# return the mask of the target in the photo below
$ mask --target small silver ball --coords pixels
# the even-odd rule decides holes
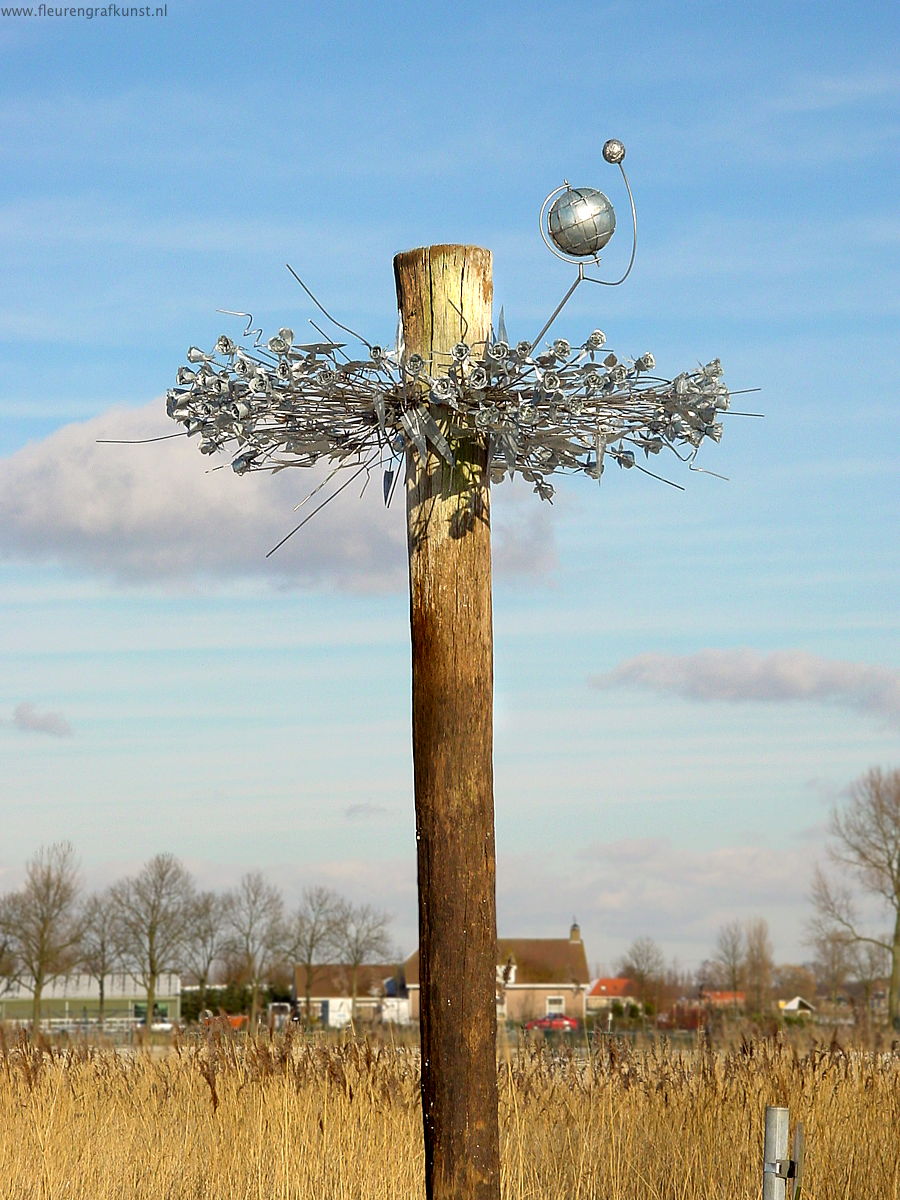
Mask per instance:
[[[615,164],[621,163],[624,159],[626,153],[626,149],[624,145],[620,140],[614,138],[607,140],[603,147],[602,153],[604,158],[608,163]]]

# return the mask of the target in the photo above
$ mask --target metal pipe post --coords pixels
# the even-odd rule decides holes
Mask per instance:
[[[786,1200],[787,1175],[788,1171],[789,1111],[787,1107],[767,1106],[765,1112],[764,1157],[762,1195],[763,1200]]]

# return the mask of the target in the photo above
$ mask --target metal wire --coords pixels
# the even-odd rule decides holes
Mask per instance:
[[[371,351],[372,345],[364,337],[345,325],[333,318],[290,265],[286,264],[288,270],[310,298],[331,323],[343,330],[359,340],[363,344]]]

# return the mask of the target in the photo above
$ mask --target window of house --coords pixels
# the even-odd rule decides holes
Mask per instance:
[[[550,1015],[563,1014],[565,1010],[565,998],[562,996],[548,996],[546,999],[546,1015]]]

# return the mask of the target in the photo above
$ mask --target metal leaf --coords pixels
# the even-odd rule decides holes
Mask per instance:
[[[451,466],[455,465],[455,457],[449,444],[437,424],[424,408],[419,407],[416,411],[426,435],[438,452]]]
[[[417,413],[414,409],[412,412],[400,412],[401,423],[416,448],[422,463],[426,463],[428,453],[426,440]]]
[[[374,403],[374,407],[378,423],[381,430],[385,433],[386,417],[386,406],[384,394],[380,392],[375,394]]]

